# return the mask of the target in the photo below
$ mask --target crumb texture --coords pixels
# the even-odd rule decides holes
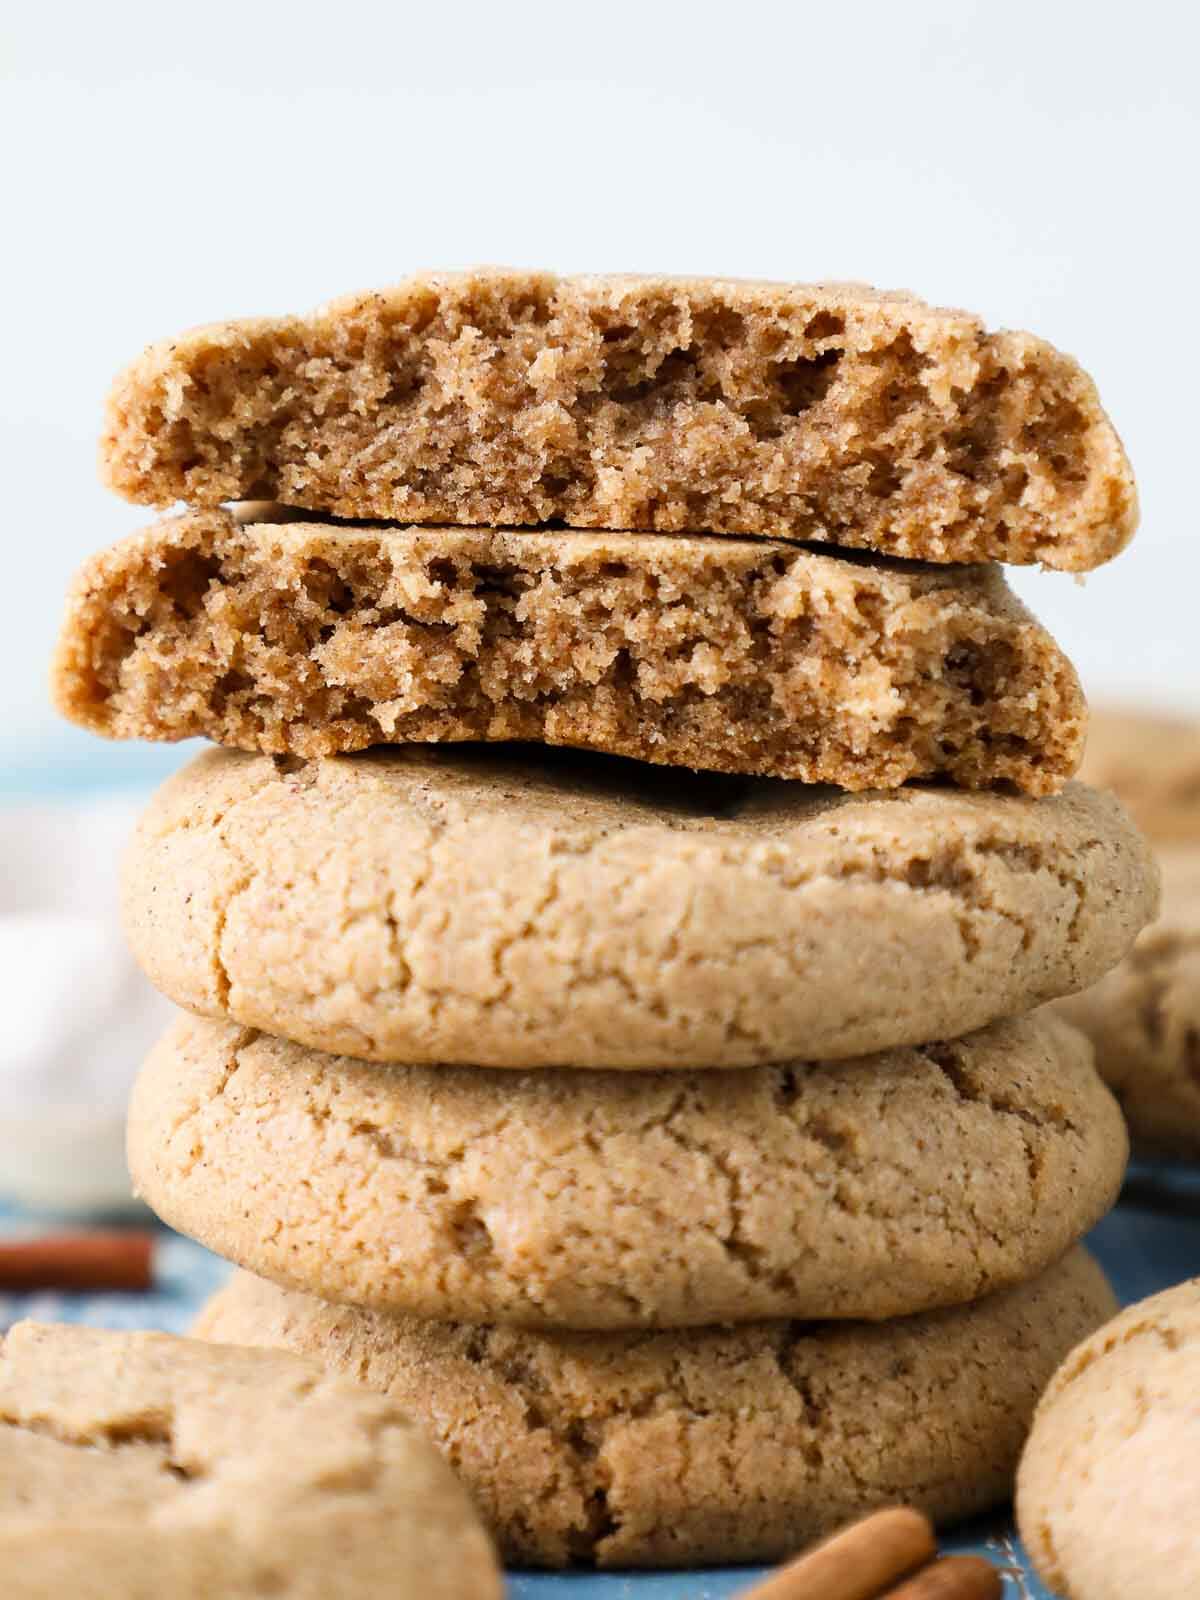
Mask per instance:
[[[1089,990],[1059,1002],[1055,1009],[1088,1034],[1095,1047],[1097,1067],[1119,1099],[1135,1144],[1144,1154],[1200,1160],[1200,845],[1165,847],[1160,851],[1164,893],[1162,917],[1141,935],[1127,958]]]
[[[1200,1545],[1196,1517],[1196,1467],[1200,1448],[1200,1279],[1182,1284],[1127,1308],[1072,1352],[1055,1375],[1040,1402],[1018,1477],[1017,1516],[1021,1537],[1046,1585],[1069,1600],[1170,1600],[1200,1592]]]
[[[1116,1303],[1098,1267],[1078,1248],[1035,1281],[966,1307],[880,1325],[767,1322],[740,1328],[633,1334],[550,1333],[422,1322],[327,1305],[241,1274],[201,1313],[201,1335],[301,1350],[384,1391],[417,1416],[464,1482],[510,1563],[539,1566],[661,1567],[780,1560],[855,1515],[900,1500],[948,1523],[1005,1500],[1039,1391],[1067,1350],[1113,1313]]]
[[[502,1074],[483,1068],[377,1066],[328,1056],[226,1024],[181,1018],[147,1061],[130,1109],[130,1164],[139,1192],[165,1220],[246,1268],[323,1297],[436,1319],[589,1329],[740,1323],[781,1316],[884,1319],[976,1298],[1044,1270],[1112,1206],[1128,1149],[1119,1110],[1095,1074],[1083,1036],[1044,1015],[997,1025],[971,1037],[830,1065],[803,1061],[729,1072],[608,1074],[567,1069]]]
[[[1120,960],[1157,908],[1157,873],[1146,845],[1112,799],[1074,784],[1045,800],[917,787],[858,796],[793,783],[689,774],[561,750],[412,746],[308,762],[208,750],[160,789],[140,822],[122,874],[124,919],[132,949],[156,986],[182,1006],[338,1054],[388,1062],[519,1067],[696,1068],[835,1058],[959,1035],[1093,983]]]
[[[57,703],[72,719],[108,736],[175,740],[201,734],[230,747],[312,757],[408,741],[529,740],[591,748],[664,764],[828,782],[858,790],[944,774],[968,788],[1007,781],[1030,793],[1053,792],[1073,773],[1082,750],[1085,706],[1075,673],[1045,631],[1021,608],[994,568],[943,569],[847,560],[768,542],[492,529],[378,529],[295,522],[244,523],[221,510],[170,519],[90,560],[70,597],[56,669]]]
[[[1127,459],[1090,380],[1075,362],[1027,333],[988,333],[976,317],[856,285],[801,285],[646,277],[558,278],[546,273],[490,270],[412,278],[392,289],[344,298],[309,316],[220,323],[151,347],[115,381],[100,451],[108,484],[132,500],[154,505],[269,498],[347,517],[489,525],[560,520],[571,526],[762,535],[821,541],[939,562],[1001,560],[1083,570],[1114,556],[1136,527],[1136,495]]]
[[[387,1593],[403,1600],[455,1600],[463,1594],[498,1600],[503,1590],[494,1554],[462,1490],[420,1432],[393,1402],[282,1351],[234,1349],[156,1334],[115,1334],[89,1328],[19,1324],[6,1335],[0,1359],[0,1557],[6,1600],[44,1600],[49,1595],[120,1596],[124,1599],[251,1600],[267,1595],[314,1600],[334,1592],[351,1600]]]

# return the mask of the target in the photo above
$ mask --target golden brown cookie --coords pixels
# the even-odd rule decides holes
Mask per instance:
[[[1146,1153],[1200,1160],[1200,844],[1162,849],[1159,856],[1163,877],[1162,917],[1141,935],[1128,957],[1090,989],[1056,1003],[1055,1010],[1089,1035],[1095,1048],[1097,1068],[1120,1100],[1135,1146]]]
[[[257,1600],[266,1594],[304,1600],[395,1597],[399,1600],[498,1600],[503,1587],[495,1557],[465,1494],[422,1435],[394,1403],[283,1351],[235,1349],[152,1333],[127,1334],[24,1322],[7,1332],[0,1355],[0,1584],[5,1600],[45,1600],[51,1596],[95,1597],[99,1600]]]
[[[1021,1536],[1040,1576],[1064,1600],[1174,1600],[1200,1594],[1200,1328],[1200,1279],[1194,1279],[1127,1308],[1072,1352],[1055,1375],[1040,1402],[1019,1469],[1017,1515]]]
[[[856,791],[944,774],[968,788],[1009,782],[1032,794],[1057,791],[1076,768],[1083,746],[1085,705],[1074,669],[1007,588],[998,569],[879,564],[763,541],[513,529],[389,528],[292,521],[248,522],[218,509],[169,519],[88,560],[73,587],[56,659],[54,689],[62,712],[106,736],[176,739],[202,734],[230,747],[315,757],[389,742],[523,739],[602,750],[660,764],[830,782]]]
[[[182,1017],[152,1054],[134,1090],[129,1119],[129,1160],[137,1190],[167,1222],[250,1270],[327,1298],[426,1317],[540,1327],[619,1328],[753,1321],[772,1317],[885,1318],[975,1298],[1040,1272],[1106,1212],[1116,1198],[1128,1150],[1123,1123],[1080,1034],[1044,1015],[1003,1023],[965,1039],[834,1064],[803,1062],[724,1072],[646,1074],[375,1065],[331,1057],[229,1025]]]
[[[1091,712],[1081,778],[1097,787],[1113,789],[1142,829],[1155,843],[1200,845],[1200,723],[1183,718],[1114,707],[1102,707]]]
[[[310,762],[207,751],[161,789],[144,816],[124,867],[124,914],[131,946],[154,983],[179,1004],[339,1054],[409,1063],[656,1068],[742,1065],[803,1057],[830,1059],[960,1034],[1091,983],[1120,960],[1157,907],[1157,876],[1147,846],[1113,801],[1075,785],[1046,800],[919,788],[856,797],[777,781],[739,782],[548,750],[410,747]]]
[[[198,1335],[302,1350],[383,1390],[419,1418],[466,1485],[509,1562],[534,1565],[673,1566],[776,1560],[872,1507],[903,1500],[946,1524],[1006,1499],[1037,1395],[1067,1350],[1114,1312],[1117,1303],[1097,1265],[1078,1248],[1035,1281],[971,1305],[884,1324],[759,1323],[740,1327],[634,1334],[541,1333],[401,1319],[330,1305],[240,1274],[202,1312]]]
[[[114,384],[101,450],[108,483],[131,500],[158,505],[269,498],[347,517],[487,525],[561,520],[573,526],[766,535],[832,543],[945,562],[1000,559],[1081,570],[1111,558],[1136,526],[1136,497],[1128,461],[1090,381],[1075,362],[1027,333],[987,333],[977,317],[855,284],[800,285],[713,279],[622,276],[569,278],[508,268],[415,276],[390,289],[343,298],[309,316],[214,324],[150,347]]]

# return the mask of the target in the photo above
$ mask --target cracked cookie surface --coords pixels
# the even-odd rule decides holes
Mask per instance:
[[[574,526],[765,535],[819,541],[944,562],[999,559],[1082,571],[1119,552],[1137,524],[1136,494],[1127,458],[1090,381],[1074,361],[1027,333],[988,333],[977,317],[855,284],[794,285],[732,280],[625,276],[566,278],[515,269],[416,276],[387,291],[345,297],[310,316],[221,323],[152,346],[115,381],[100,449],[107,482],[126,497],[151,505],[269,498],[347,517],[489,525],[561,522]]]
[[[453,1600],[465,1594],[498,1600],[503,1589],[495,1557],[465,1494],[420,1431],[394,1402],[284,1351],[237,1349],[150,1333],[122,1334],[25,1322],[7,1332],[0,1355],[0,1568],[6,1600],[44,1600],[47,1595],[101,1596],[106,1600],[213,1600],[256,1600],[265,1595],[304,1600],[328,1596]]]
[[[1200,1535],[1196,1514],[1200,1445],[1200,1280],[1196,1278],[1131,1306],[1072,1351],[1048,1386],[1039,1406],[1019,1470],[1016,1509],[1020,1534],[1041,1578],[1068,1600],[1171,1600],[1200,1593]]]
[[[739,781],[554,750],[417,746],[307,762],[209,750],[161,788],[142,819],[124,867],[124,917],[132,949],[154,983],[179,1004],[328,1051],[367,1059],[494,1066],[701,1067],[843,1057],[967,1032],[1093,982],[1120,959],[1156,908],[1157,876],[1147,846],[1113,800],[1076,785],[1043,800],[916,787],[856,796],[774,780]]]
[[[1141,934],[1128,956],[1093,987],[1055,1003],[1056,1011],[1087,1034],[1095,1047],[1097,1067],[1119,1100],[1136,1148],[1150,1154],[1200,1160],[1200,845],[1163,847],[1157,854],[1162,871],[1163,901],[1161,918]]]
[[[778,542],[494,528],[383,528],[292,520],[246,520],[216,509],[168,519],[90,559],[74,582],[56,660],[55,693],[62,712],[103,735],[171,740],[202,734],[232,748],[315,757],[393,742],[527,739],[594,749],[670,766],[770,775],[860,790],[943,774],[969,789],[1009,782],[1030,793],[1056,792],[1079,764],[1086,707],[1074,669],[991,567],[925,567],[821,554]]]
[[[510,1563],[535,1565],[672,1566],[778,1560],[868,1509],[898,1501],[919,1506],[940,1522],[951,1522],[1005,1500],[1039,1391],[1068,1349],[1114,1312],[1116,1303],[1099,1267],[1079,1248],[1034,1281],[967,1306],[882,1324],[759,1323],[741,1327],[633,1334],[544,1333],[417,1321],[333,1306],[240,1274],[207,1305],[196,1331],[202,1336],[280,1346],[307,1353],[386,1392],[418,1417],[461,1478]]]
[[[1080,1034],[1045,1015],[1002,1023],[965,1038],[835,1064],[799,1062],[721,1072],[646,1074],[375,1065],[323,1055],[230,1025],[181,1017],[150,1056],[130,1101],[129,1161],[137,1190],[165,1221],[248,1269],[333,1300],[441,1319],[589,1329],[741,1323],[779,1316],[882,1319],[972,1299],[1032,1276],[1056,1259],[1114,1203],[1128,1153],[1123,1122]]]

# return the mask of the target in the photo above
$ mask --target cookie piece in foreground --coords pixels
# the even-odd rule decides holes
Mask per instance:
[[[1200,846],[1200,722],[1149,711],[1104,707],[1091,710],[1080,777],[1096,787],[1113,789],[1147,836],[1157,844]]]
[[[90,559],[74,583],[56,660],[54,692],[64,714],[106,736],[179,739],[201,734],[233,748],[316,757],[395,741],[523,740],[590,748],[667,765],[779,776],[858,790],[944,774],[968,788],[1010,782],[1028,793],[1056,792],[1075,769],[1083,746],[1085,705],[1074,671],[1053,641],[1010,593],[998,569],[901,566],[820,554],[776,542],[513,529],[387,528],[303,522],[247,522],[219,509],[168,519]]]
[[[493,1551],[462,1489],[419,1430],[392,1401],[285,1352],[223,1347],[154,1333],[123,1333],[23,1322],[6,1333],[0,1357],[0,1585],[6,1600],[42,1600],[49,1594],[108,1600],[254,1600],[269,1593],[310,1600],[326,1596],[456,1600],[464,1594],[498,1600],[503,1586]]]
[[[1171,1600],[1200,1593],[1200,1404],[1200,1278],[1133,1304],[1073,1351],[1056,1373],[1039,1404],[1018,1477],[1016,1511],[1020,1534],[1038,1573],[1050,1588],[1071,1600]]]
[[[1034,1281],[967,1306],[882,1324],[759,1323],[738,1327],[635,1334],[540,1333],[403,1319],[328,1305],[239,1273],[202,1311],[197,1335],[300,1350],[381,1389],[418,1418],[464,1482],[510,1564],[687,1567],[781,1559],[864,1511],[901,1500],[948,1524],[1005,1500],[1039,1392],[1067,1350],[1117,1309],[1112,1293],[1097,1264],[1079,1247]]]
[[[1055,1003],[1055,1010],[1089,1036],[1096,1050],[1096,1065],[1120,1101],[1135,1147],[1148,1155],[1200,1160],[1200,847],[1161,849],[1163,904],[1161,918],[1141,934],[1127,958],[1091,988]]]
[[[967,1300],[1033,1276],[1056,1259],[1113,1205],[1124,1170],[1128,1143],[1118,1107],[1095,1073],[1086,1040],[1045,1014],[998,1024],[968,1038],[831,1064],[800,1062],[721,1072],[627,1073],[376,1065],[332,1057],[222,1023],[181,1017],[152,1053],[132,1093],[128,1161],[139,1193],[166,1222],[253,1271],[326,1298],[438,1319],[589,1329],[747,1322],[773,1317],[886,1318]]]
[[[1113,800],[1074,784],[1043,800],[919,787],[855,796],[773,780],[732,780],[547,749],[412,746],[309,762],[208,750],[165,784],[146,810],[124,865],[124,920],[131,947],[153,982],[178,1004],[338,1054],[413,1064],[452,1062],[486,1066],[697,1067],[836,1058],[962,1034],[1093,982],[1120,960],[1157,907],[1157,874],[1147,846]]]
[[[714,279],[621,276],[568,278],[515,269],[417,275],[388,290],[345,297],[308,316],[220,323],[153,345],[114,383],[100,451],[107,482],[126,497],[150,505],[270,498],[345,517],[487,525],[562,522],[575,526],[763,535],[837,544],[941,562],[1001,560],[1083,571],[1116,555],[1136,527],[1136,497],[1128,460],[1088,378],[1073,360],[1026,333],[987,333],[977,317],[855,284],[802,285]]]

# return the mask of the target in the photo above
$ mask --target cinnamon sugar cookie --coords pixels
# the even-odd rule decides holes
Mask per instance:
[[[832,783],[855,790],[944,775],[972,789],[1008,782],[1031,794],[1057,791],[1076,768],[1083,744],[1085,705],[1075,672],[1053,641],[1013,596],[995,567],[918,567],[821,554],[777,542],[498,528],[390,528],[279,520],[249,522],[217,509],[168,519],[85,562],[69,598],[53,679],[59,708],[77,722],[107,736],[170,739],[204,735],[232,747],[313,757],[402,741],[525,740],[595,749],[661,764]]]
[[[496,1559],[464,1493],[435,1452],[395,1403],[283,1351],[236,1349],[153,1333],[130,1334],[24,1322],[7,1332],[0,1354],[0,1582],[5,1600],[46,1600],[46,1596],[103,1596],[105,1600],[256,1600],[268,1594],[294,1600],[374,1600],[385,1594],[398,1600],[499,1600],[503,1586]]]
[[[1200,1160],[1200,846],[1163,848],[1159,854],[1163,878],[1162,917],[1140,935],[1128,957],[1091,988],[1056,1003],[1057,1012],[1086,1033],[1095,1046],[1097,1067],[1120,1101],[1135,1146],[1147,1154]]]
[[[138,1191],[167,1222],[251,1270],[332,1299],[427,1317],[541,1327],[612,1328],[744,1322],[779,1316],[880,1319],[976,1297],[1038,1273],[1102,1216],[1115,1200],[1126,1158],[1125,1127],[1080,1035],[1044,1015],[999,1024],[964,1039],[831,1064],[800,1062],[723,1072],[648,1074],[374,1065],[326,1056],[230,1025],[182,1018],[153,1052],[134,1090],[129,1117],[129,1161]]]
[[[492,525],[560,520],[573,526],[767,535],[831,543],[944,562],[1002,559],[1082,571],[1112,557],[1136,526],[1136,499],[1129,464],[1090,380],[1074,361],[1028,333],[987,333],[978,317],[863,286],[644,276],[556,277],[548,273],[488,268],[415,276],[390,289],[343,298],[310,315],[213,324],[152,346],[118,378],[109,400],[101,454],[110,486],[145,505],[269,498],[347,517]]]
[[[1093,786],[1113,789],[1139,825],[1156,844],[1200,846],[1200,724],[1196,720],[1113,706],[1091,708],[1081,777]]]
[[[882,1324],[759,1323],[740,1327],[634,1334],[541,1333],[401,1319],[328,1305],[240,1274],[206,1307],[197,1334],[302,1351],[380,1388],[419,1419],[468,1489],[507,1559],[517,1565],[680,1566],[779,1560],[866,1510],[902,1500],[947,1524],[1006,1500],[1037,1396],[1066,1351],[1116,1311],[1115,1298],[1096,1264],[1078,1248],[1034,1281],[965,1307]]]
[[[1020,1534],[1041,1578],[1068,1600],[1175,1600],[1200,1593],[1200,1524],[1196,1515],[1200,1489],[1200,1278],[1132,1305],[1073,1350],[1053,1378],[1039,1404],[1019,1471],[1016,1508]]]
[[[1076,785],[1043,800],[919,787],[855,796],[783,782],[729,780],[556,751],[409,747],[309,762],[207,751],[160,790],[144,815],[124,868],[124,913],[131,946],[153,982],[179,1004],[339,1054],[411,1064],[451,1062],[492,1066],[699,1067],[841,1057],[961,1034],[1093,982],[1121,958],[1157,906],[1157,877],[1147,846],[1113,801]]]

